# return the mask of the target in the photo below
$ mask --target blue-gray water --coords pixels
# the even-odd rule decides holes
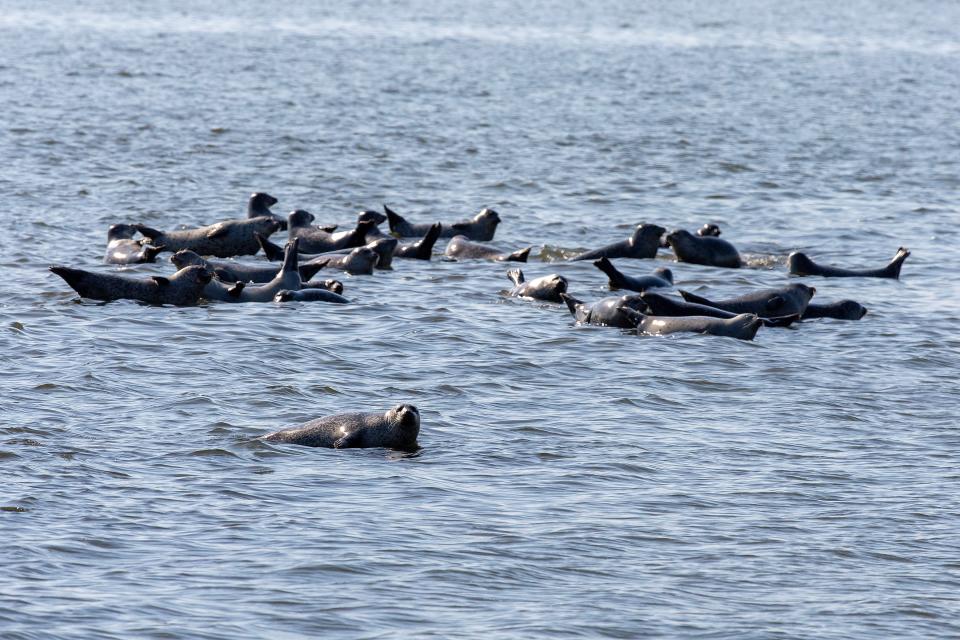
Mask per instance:
[[[0,189],[5,201],[0,238],[0,413],[1,637],[16,638],[456,637],[949,638],[960,636],[960,481],[957,201],[960,184],[960,6],[951,2],[573,2],[358,1],[329,7],[306,1],[226,3],[18,2],[0,6]],[[279,197],[278,212],[307,207],[323,222],[350,223],[356,210],[387,203],[417,221],[461,218],[489,205],[504,217],[496,242],[546,255],[613,242],[642,220],[686,229],[717,221],[752,264],[740,272],[672,263],[669,255],[620,265],[635,275],[669,264],[682,287],[713,296],[788,282],[783,260],[795,248],[842,266],[881,266],[904,244],[912,250],[900,281],[812,279],[819,302],[853,297],[871,310],[861,322],[814,321],[786,330],[763,329],[753,343],[707,336],[635,337],[610,329],[576,328],[563,308],[504,299],[505,265],[398,261],[393,272],[344,279],[352,305],[211,305],[164,309],[128,302],[84,303],[45,267],[54,262],[100,270],[107,226],[124,220],[171,228],[239,216],[254,189]],[[328,451],[250,442],[253,436],[328,413],[386,408],[400,401],[422,409],[421,452],[412,458],[384,450]],[[605,295],[605,278],[588,263],[548,264],[535,257],[524,269],[531,276],[562,272],[581,299]],[[133,272],[170,273],[166,261]]]

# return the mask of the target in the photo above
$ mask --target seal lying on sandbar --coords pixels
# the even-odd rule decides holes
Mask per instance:
[[[713,301],[682,290],[678,291],[686,301],[718,308],[738,314],[745,313],[751,313],[764,317],[778,317],[803,314],[816,291],[814,287],[803,284],[792,284],[782,288],[762,290],[742,295],[738,297],[717,301]]]
[[[817,304],[809,303],[802,316],[803,320],[823,318],[828,318],[844,320],[860,320],[868,312],[867,308],[855,301],[847,299],[831,303]]]
[[[607,257],[603,257],[592,263],[608,276],[610,289],[625,289],[640,292],[655,288],[669,288],[673,286],[673,280],[672,271],[667,268],[656,268],[652,275],[636,277],[628,276],[617,270]]]
[[[734,317],[738,314],[715,307],[678,300],[673,297],[652,292],[645,292],[640,295],[647,308],[644,312],[657,316],[679,317],[686,316],[704,316],[728,319]],[[788,316],[769,318],[760,316],[765,327],[788,327],[802,317],[798,314]]]
[[[568,286],[567,278],[557,274],[552,274],[535,279],[529,282],[525,281],[523,272],[518,269],[507,271],[507,276],[513,281],[515,285],[508,295],[514,297],[524,297],[551,302],[563,302],[561,294],[566,293]]]
[[[416,450],[420,424],[420,414],[415,406],[408,404],[400,404],[384,413],[350,413],[327,416],[313,420],[296,427],[275,432],[262,436],[260,440],[316,447],[338,448],[384,447],[408,451]]]
[[[470,220],[449,223],[444,223],[441,230],[440,237],[451,238],[457,235],[462,235],[473,241],[489,241],[493,240],[497,226],[501,221],[498,213],[492,209],[484,208]],[[401,237],[421,237],[427,233],[431,224],[411,224],[384,204],[384,209],[387,215],[391,232],[395,235]]]
[[[152,246],[131,238],[139,231],[134,225],[126,224],[114,224],[108,230],[108,242],[104,258],[104,263],[119,264],[153,263],[157,255],[163,250],[163,246]]]
[[[636,328],[640,319],[636,314],[625,311],[640,312],[644,311],[646,307],[639,295],[627,295],[616,297],[607,297],[589,305],[563,292],[560,295],[578,324],[589,324],[622,328]]]
[[[680,332],[704,333],[719,336],[731,337],[743,340],[752,340],[763,323],[759,317],[753,314],[743,313],[729,319],[722,319],[713,317],[699,316],[668,317],[638,314],[635,314],[641,318],[637,324],[638,331],[655,335],[663,335]],[[623,313],[637,313],[628,309]]]
[[[497,248],[470,241],[466,236],[459,235],[452,237],[445,250],[445,256],[459,260],[464,259],[481,259],[501,262],[505,261],[526,262],[532,247],[528,247],[509,253],[503,252]]]
[[[287,230],[287,220],[281,216],[272,212],[270,208],[278,202],[276,198],[264,192],[255,192],[249,197],[247,205],[247,218],[266,217],[272,218],[280,224],[279,230]]]
[[[905,259],[911,255],[910,250],[900,246],[896,255],[885,267],[877,269],[851,270],[817,264],[805,254],[801,252],[794,252],[789,255],[787,261],[788,270],[791,275],[804,276],[845,277],[870,277],[899,279],[901,268]]]
[[[569,259],[571,261],[605,258],[611,259],[618,258],[626,258],[647,259],[655,257],[660,246],[661,236],[667,231],[662,227],[652,224],[639,224],[630,238],[607,245],[598,249],[583,252]]]
[[[307,288],[296,291],[286,290],[279,291],[274,298],[274,302],[280,303],[294,301],[318,301],[343,304],[351,302],[348,299],[339,294],[324,288]]]
[[[740,255],[732,244],[719,238],[711,236],[696,236],[685,230],[675,230],[666,236],[667,242],[676,255],[678,262],[682,262],[721,267],[738,268],[742,266]]]
[[[425,260],[430,260],[432,256],[434,246],[442,231],[442,225],[439,223],[434,223],[430,228],[424,237],[416,242],[408,243],[403,243],[397,246],[394,252],[394,257]]]
[[[122,299],[131,299],[153,304],[192,305],[197,303],[201,296],[205,285],[210,282],[212,275],[205,267],[193,265],[182,269],[169,277],[154,276],[144,279],[133,278],[112,274],[102,274],[59,266],[49,266],[50,271],[61,277],[82,297],[96,300],[107,301]]]
[[[311,224],[316,218],[309,212],[303,209],[294,211],[288,215],[288,239],[299,238],[302,253],[322,253],[341,249],[357,247],[366,244],[366,235],[368,231],[376,226],[371,220],[365,220],[359,221],[353,230],[333,233],[327,230],[332,227],[316,227]],[[265,238],[269,234],[263,234]]]
[[[229,257],[241,255],[254,255],[260,248],[255,236],[257,232],[266,238],[279,229],[279,223],[271,218],[259,217],[251,219],[223,221],[212,225],[195,229],[168,231],[160,231],[141,224],[132,225],[156,246],[163,246],[164,251],[176,252],[182,249],[189,249],[202,256]]]
[[[352,249],[348,255],[325,255],[316,258],[307,263],[312,266],[316,265],[322,269],[326,268],[341,269],[352,275],[372,275],[379,257],[375,251],[366,245]]]
[[[371,241],[364,245],[377,253],[378,257],[376,268],[386,270],[392,269],[392,259],[399,243],[398,239],[386,235]],[[283,250],[280,246],[262,237],[257,237],[266,258],[271,261],[282,260],[284,255]],[[321,257],[334,257],[350,254],[352,248],[313,254],[309,253],[301,253],[299,257],[301,261],[309,262]]]
[[[169,260],[179,269],[195,264],[205,266],[211,270],[217,278],[229,283],[238,282],[267,283],[277,275],[279,267],[275,265],[254,265],[235,262],[226,262],[207,260],[192,251],[186,250],[179,250]],[[320,270],[321,266],[304,264],[299,267],[300,277],[305,281],[309,280]]]

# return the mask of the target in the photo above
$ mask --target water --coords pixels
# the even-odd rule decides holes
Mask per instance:
[[[958,305],[956,234],[960,147],[955,108],[960,96],[960,9],[954,3],[590,3],[357,2],[322,8],[307,2],[121,4],[104,0],[85,4],[6,2],[0,15],[0,98],[4,234],[0,238],[2,389],[0,529],[4,538],[0,633],[4,638],[469,637],[949,638],[960,634],[958,596]],[[504,217],[496,242],[548,257],[620,239],[640,220],[686,229],[717,221],[753,267],[734,271],[671,263],[669,255],[620,265],[634,275],[668,263],[681,287],[715,296],[787,282],[783,260],[795,248],[838,266],[881,266],[904,244],[912,250],[900,281],[811,279],[820,302],[853,297],[871,310],[861,322],[815,321],[787,330],[762,330],[752,343],[706,336],[634,337],[609,329],[575,328],[565,309],[503,298],[504,264],[397,261],[395,271],[343,279],[354,305],[215,305],[161,309],[129,302],[83,303],[45,267],[54,262],[98,270],[109,224],[137,220],[156,227],[203,224],[241,214],[247,194],[264,189],[280,199],[279,212],[306,207],[322,222],[350,223],[354,210],[387,204],[416,221],[461,218],[489,205]],[[384,409],[399,402],[415,402],[423,416],[420,453],[317,450],[252,442],[256,435],[332,412]],[[605,295],[605,278],[589,264],[552,264],[533,258],[527,276],[562,272],[581,299]],[[134,272],[169,273],[161,262]]]

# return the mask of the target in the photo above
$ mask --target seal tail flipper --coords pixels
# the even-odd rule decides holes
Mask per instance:
[[[583,303],[574,297],[566,293],[560,293],[560,298],[565,302],[568,309],[573,316],[576,317],[576,306]]]
[[[333,233],[337,229],[339,225],[327,225],[319,226],[318,229],[327,233]]]
[[[368,232],[376,226],[373,221],[367,220],[359,222],[349,236],[346,244],[344,248],[352,248],[362,246],[366,243],[366,236]]]
[[[683,290],[678,290],[678,293],[688,302],[705,305],[711,307],[718,308],[715,303],[707,299]]]
[[[628,288],[626,280],[623,274],[617,270],[607,257],[602,257],[592,263],[609,277],[609,287],[618,289],[623,288]]]
[[[322,269],[322,265],[318,265],[313,263],[306,263],[306,264],[299,266],[299,271],[302,281],[307,282],[311,280],[314,275]]]
[[[155,262],[156,256],[160,253],[166,248],[165,245],[151,245],[143,245],[143,254],[145,262]]]
[[[85,278],[86,272],[79,270],[61,266],[50,266],[49,270],[63,279],[69,286],[82,295],[79,287],[82,287],[82,282]]]
[[[912,253],[906,248],[900,247],[896,255],[887,266],[885,270],[890,278],[899,279],[900,273],[903,263]]]
[[[802,316],[799,314],[793,314],[793,315],[774,317],[770,317],[762,318],[763,325],[767,327],[787,327],[800,320]]]
[[[629,321],[633,324],[636,329],[644,320],[646,316],[642,313],[631,308],[624,306],[620,308],[620,312],[627,317]]]
[[[509,254],[502,258],[503,261],[527,262],[528,257],[532,247],[526,247],[526,248],[513,252]]]
[[[403,236],[409,227],[408,222],[401,216],[384,204],[383,207],[388,219],[388,224],[391,231],[393,233]]]
[[[442,231],[442,224],[438,222],[432,225],[424,237],[417,243],[416,258],[423,260],[430,260],[432,256],[433,248]]]
[[[516,285],[520,285],[525,281],[523,273],[520,269],[514,269],[507,272],[507,277]]]
[[[139,223],[132,226],[138,230],[143,236],[152,240],[159,237],[163,235],[163,232]]]
[[[234,298],[238,298],[245,287],[245,283],[241,281],[237,281],[234,285],[229,288],[227,292],[230,296]]]
[[[299,238],[295,238],[288,242],[284,250],[284,261],[281,268],[281,272],[298,272],[298,256]]]
[[[261,235],[260,233],[255,233],[255,237],[266,257],[270,261],[278,261],[284,259],[284,249]]]

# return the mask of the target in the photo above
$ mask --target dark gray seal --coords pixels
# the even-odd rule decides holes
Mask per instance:
[[[153,246],[132,238],[139,231],[134,225],[126,224],[114,224],[108,230],[107,234],[108,242],[104,258],[104,263],[117,264],[151,263],[155,261],[156,255],[163,250],[164,246]]]
[[[249,197],[247,205],[247,218],[250,219],[258,217],[268,217],[276,220],[279,224],[279,230],[287,230],[287,220],[281,216],[272,212],[270,208],[276,204],[278,200],[269,194],[262,192],[255,192]]]
[[[552,274],[535,279],[529,282],[525,281],[523,272],[518,269],[507,271],[507,275],[515,285],[507,295],[514,297],[525,297],[544,301],[562,303],[563,301],[561,294],[566,293],[568,286],[568,280],[563,276],[556,274]]]
[[[299,290],[302,282],[298,267],[298,248],[299,240],[295,238],[286,244],[284,262],[274,278],[269,282],[264,284],[247,286],[238,291],[235,297],[235,302],[271,302],[279,291],[286,290]]]
[[[96,300],[107,301],[122,299],[132,299],[151,304],[195,305],[201,297],[205,285],[210,282],[212,276],[208,270],[201,266],[190,266],[178,271],[170,277],[154,276],[144,279],[127,277],[114,274],[102,274],[60,266],[50,266],[50,271],[61,277],[82,297]]]
[[[413,243],[402,243],[398,245],[394,252],[394,257],[424,260],[429,260],[432,258],[433,248],[442,231],[442,225],[439,223],[434,223],[423,238]]]
[[[352,275],[372,275],[379,257],[375,251],[366,245],[352,249],[348,255],[327,255],[316,258],[306,264],[317,265],[322,269],[329,268],[343,270]]]
[[[238,282],[267,283],[277,276],[279,266],[269,264],[255,265],[229,261],[225,262],[204,259],[195,252],[187,250],[179,250],[169,260],[179,269],[195,264],[208,267],[218,279],[231,283]],[[308,282],[322,267],[316,265],[302,264],[299,268],[301,279]],[[281,248],[281,260],[283,250]]]
[[[420,426],[420,414],[415,406],[408,404],[400,404],[384,413],[350,413],[327,416],[310,421],[299,426],[261,436],[261,440],[315,447],[340,448],[382,447],[408,451],[412,451],[418,448],[417,442]]]
[[[373,210],[364,210],[357,213],[357,223],[369,222],[373,225],[369,227],[365,238],[367,243],[380,238],[389,236],[381,230],[379,226],[388,220],[385,215]]]
[[[640,224],[629,238],[597,249],[584,252],[572,257],[569,261],[576,261],[603,258],[613,259],[620,258],[648,259],[656,257],[662,236],[666,230],[662,227],[652,224]]]
[[[378,257],[376,268],[383,270],[391,270],[394,253],[398,246],[399,239],[387,236],[382,236],[371,241],[364,245],[377,253]],[[283,249],[278,245],[264,238],[257,237],[266,258],[271,261],[282,260],[283,256]],[[318,258],[340,256],[349,254],[352,250],[351,248],[313,254],[309,253],[301,253],[299,257],[305,264]]]
[[[260,217],[251,219],[223,221],[209,226],[194,229],[171,231],[161,231],[139,224],[133,226],[156,246],[163,246],[164,251],[176,252],[185,248],[202,256],[229,257],[255,254],[261,249],[254,235],[258,233],[266,238],[279,229],[279,223],[271,218]]]
[[[669,288],[673,286],[673,278],[671,269],[661,267],[654,270],[653,274],[639,277],[628,276],[617,270],[607,257],[603,257],[592,264],[607,275],[609,280],[609,288],[614,289],[623,289],[641,292],[656,288]]]
[[[484,208],[470,220],[461,221],[452,223],[444,223],[441,230],[440,237],[451,238],[457,235],[462,235],[473,241],[489,241],[493,240],[497,226],[501,221],[498,213],[492,209]],[[418,237],[425,236],[432,224],[412,224],[384,204],[384,209],[388,217],[389,226],[393,234],[400,237]]]
[[[647,308],[644,312],[657,316],[681,317],[686,316],[705,316],[729,319],[734,317],[738,314],[718,308],[679,300],[673,297],[652,292],[644,292],[641,297]],[[799,314],[772,318],[760,317],[765,327],[784,327],[789,326],[801,318]]]
[[[295,301],[304,302],[320,301],[332,303],[345,304],[351,301],[339,294],[324,288],[307,288],[295,291],[285,290],[278,292],[274,298],[274,302],[278,303]]]
[[[738,314],[749,313],[764,317],[779,317],[803,314],[816,291],[814,287],[803,284],[792,284],[781,288],[761,290],[742,295],[738,297],[717,301],[713,301],[682,290],[678,291],[686,301],[718,308]]]
[[[685,230],[675,230],[666,236],[667,242],[674,252],[678,261],[711,266],[738,268],[743,265],[739,253],[731,243],[713,236],[696,236]]]
[[[868,312],[867,308],[855,301],[847,299],[831,303],[819,304],[809,303],[802,316],[802,320],[825,318],[829,318],[843,320],[861,320]]]
[[[636,313],[645,311],[645,304],[639,295],[627,295],[616,297],[607,297],[589,305],[563,292],[560,295],[578,324],[588,324],[631,329],[636,328],[640,320]]]
[[[308,254],[315,253],[322,253],[361,246],[367,243],[366,236],[368,231],[376,226],[372,221],[368,220],[359,221],[354,229],[348,231],[338,232],[327,231],[332,227],[319,227],[311,225],[316,218],[309,212],[301,209],[294,211],[288,215],[288,239],[299,238],[301,251]]]
[[[512,252],[504,252],[498,248],[470,241],[466,236],[459,235],[452,237],[445,250],[444,256],[458,260],[469,259],[479,259],[503,262],[503,261],[526,262],[532,247],[528,247]]]
[[[706,223],[696,231],[697,235],[703,237],[718,237],[721,235],[721,231],[718,225],[711,223]]]
[[[344,286],[340,281],[333,279],[327,279],[325,280],[310,280],[301,284],[301,289],[324,289],[338,294],[342,294],[344,290]]]
[[[762,320],[754,314],[743,313],[729,319],[701,316],[667,317],[638,314],[641,318],[637,325],[639,331],[653,335],[664,335],[681,332],[689,332],[736,338],[743,340],[752,340],[762,325]]]
[[[885,267],[876,269],[852,270],[817,264],[805,254],[801,252],[794,252],[789,255],[787,261],[788,270],[791,275],[804,276],[845,277],[869,277],[899,279],[902,265],[906,258],[911,255],[910,251],[901,246],[892,260]]]

